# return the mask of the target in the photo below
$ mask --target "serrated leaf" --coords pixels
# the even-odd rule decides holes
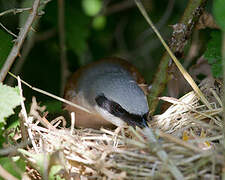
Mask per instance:
[[[5,118],[13,114],[15,114],[14,113],[13,109],[20,104],[21,99],[22,100],[19,94],[19,88],[17,87],[13,88],[9,86],[5,85],[4,86],[1,82],[0,85],[0,123],[5,123]]]
[[[225,0],[214,0],[213,5],[213,12],[215,19],[217,23],[222,29],[224,32],[225,30],[225,9],[224,11],[225,4]]]
[[[211,63],[212,68],[212,72],[214,77],[221,77],[222,75],[222,62],[221,45],[221,37],[222,39],[221,32],[219,31],[213,31],[211,34],[211,38],[208,43],[207,46],[207,48],[204,54],[204,56],[208,61],[210,65]]]
[[[0,30],[0,40],[1,38],[0,45],[0,69],[1,69],[5,61],[6,60],[11,49],[13,44],[12,41],[13,40],[12,36],[5,32],[1,29]]]

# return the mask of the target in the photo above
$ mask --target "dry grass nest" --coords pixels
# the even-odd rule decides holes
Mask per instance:
[[[224,150],[223,141],[224,143],[222,116],[222,105],[220,97],[218,93],[218,89],[214,84],[208,87],[202,86],[202,90],[211,104],[211,110],[202,104],[194,92],[190,92],[179,99],[164,97],[160,98],[172,104],[164,113],[153,117],[150,123],[151,128],[142,130],[143,129],[129,127],[112,130],[102,129],[98,130],[90,129],[67,129],[62,126],[64,120],[60,118],[56,119],[53,124],[49,124],[45,118],[39,115],[43,109],[37,105],[36,101],[33,102],[30,114],[27,117],[32,119],[27,125],[28,130],[32,143],[32,147],[29,151],[34,154],[43,154],[48,155],[45,165],[45,171],[47,174],[53,165],[59,165],[63,168],[57,174],[66,179],[167,179],[176,179],[180,178],[189,179],[221,179],[225,167]],[[28,161],[34,163],[36,159],[31,156],[26,156]]]

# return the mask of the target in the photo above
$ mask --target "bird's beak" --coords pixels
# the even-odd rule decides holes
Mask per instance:
[[[143,128],[145,127],[149,127],[147,121],[147,116],[143,116],[142,118],[142,122]]]
[[[137,126],[141,128],[149,127],[147,123],[148,119],[147,121],[147,116],[142,116],[140,120],[141,121],[135,121],[134,125],[135,123],[135,126]]]

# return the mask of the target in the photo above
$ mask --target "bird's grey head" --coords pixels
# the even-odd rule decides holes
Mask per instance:
[[[149,109],[146,97],[144,93],[129,73],[116,73],[114,74],[112,73],[97,79],[93,85],[95,90],[91,92],[91,96],[95,98],[95,102],[97,107],[101,112],[99,113],[104,113],[105,118],[111,118],[112,117],[120,119],[125,122],[129,125],[142,127],[147,126],[146,122]],[[116,123],[111,121],[116,125],[121,123]]]

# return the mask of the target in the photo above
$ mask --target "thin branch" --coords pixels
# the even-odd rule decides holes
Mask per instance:
[[[8,33],[16,38],[18,37],[18,36],[5,27],[1,22],[0,25],[7,33]]]
[[[27,58],[27,57],[34,46],[36,42],[43,41],[48,39],[52,37],[56,34],[56,32],[55,28],[52,28],[52,29],[45,31],[47,32],[39,33],[34,33],[35,31],[29,33],[29,35],[26,40],[23,46],[22,51],[18,60],[16,62],[15,60],[15,65],[14,65],[12,70],[11,71],[15,74],[19,74]],[[43,10],[47,4],[48,3],[53,0],[44,0],[46,1],[41,1],[39,6],[39,15],[44,13],[43,12]],[[10,76],[7,80],[6,84],[13,86],[14,82],[15,82],[13,77]],[[32,23],[34,24],[32,27],[35,25],[34,29],[37,26],[39,22],[39,18],[38,18]],[[41,10],[42,13],[40,13]],[[28,8],[31,9],[33,8]],[[26,9],[25,7],[24,9]]]
[[[65,33],[64,10],[65,9],[64,4],[64,0],[58,0],[58,25],[59,31],[60,49],[60,53],[61,71],[61,87],[60,94],[62,95],[64,91],[64,88],[68,74],[67,60],[66,49],[65,37]]]
[[[35,91],[46,95],[62,102],[67,104],[71,106],[79,109],[88,113],[92,113],[89,110],[72,102],[62,98],[50,93],[35,87],[34,87],[22,80],[21,81],[21,82],[30,88]],[[15,75],[9,72],[8,72],[10,75],[17,79],[18,79]]]
[[[8,56],[7,60],[6,60],[0,73],[0,82],[3,82],[7,74],[7,73],[14,62],[19,53],[19,52],[28,33],[31,28],[32,24],[34,21],[37,14],[40,1],[41,0],[35,0],[33,4],[32,11],[27,20],[23,28],[21,28],[17,39],[16,40],[12,49],[11,50],[10,54]]]
[[[26,42],[25,42],[21,52],[21,54],[18,59],[19,60],[15,61],[15,65],[13,66],[11,71],[15,74],[19,74],[25,62],[27,57],[32,49],[35,43],[34,39],[35,35],[33,32],[32,35],[27,38]],[[6,84],[13,86],[13,84],[15,81],[15,79],[14,78],[10,76],[7,80]]]
[[[10,9],[5,11],[1,13],[0,12],[0,17],[5,15],[7,14],[14,13],[12,14],[23,13],[21,12],[32,10],[32,8],[22,8],[16,9],[17,8],[13,9]]]

